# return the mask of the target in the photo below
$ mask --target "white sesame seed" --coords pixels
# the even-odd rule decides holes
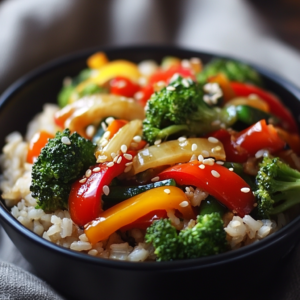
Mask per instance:
[[[183,86],[187,88],[190,86],[189,81],[188,83],[187,79],[183,79],[182,82]]]
[[[205,150],[203,150],[202,153],[204,157],[205,157],[209,156],[209,152]]]
[[[112,152],[111,154],[111,158],[113,159],[118,155],[116,153]]]
[[[255,155],[256,158],[260,158],[263,157],[266,150],[262,149],[258,151],[257,151]]]
[[[189,205],[188,201],[182,201],[179,205],[182,207],[187,207]]]
[[[250,188],[246,187],[242,188],[241,187],[241,192],[246,193],[250,192]]]
[[[183,147],[187,146],[188,142],[187,140],[181,143],[179,143],[180,148],[181,147]]]
[[[130,166],[134,163],[133,162],[129,162],[124,165],[126,166]]]
[[[204,164],[200,164],[199,167],[200,169],[204,169],[205,167],[205,165]]]
[[[104,139],[109,139],[111,133],[109,132],[111,131],[106,131],[103,136]]]
[[[186,59],[183,59],[181,62],[182,67],[186,68],[190,68],[190,61]]]
[[[111,162],[107,163],[108,168],[109,167],[112,167],[114,164],[114,162]]]
[[[166,89],[169,91],[175,91],[176,89],[176,88],[172,86],[168,86]]]
[[[99,172],[100,171],[100,167],[95,167],[93,170],[93,172]]]
[[[132,155],[127,153],[126,153],[122,156],[124,156],[124,158],[128,160],[132,160]]]
[[[213,170],[212,169],[211,173],[214,177],[219,178],[220,176],[220,175],[217,171]]]
[[[204,165],[214,165],[214,161],[215,163],[214,159],[210,158],[206,158],[208,159],[204,159],[203,162]]]
[[[101,126],[104,131],[108,130],[107,129],[107,127],[105,123],[106,122],[101,122]]]
[[[128,166],[124,169],[124,173],[125,173],[129,172],[132,168],[131,164],[130,166]]]
[[[85,176],[88,178],[91,176],[92,172],[89,168],[85,173]]]
[[[170,194],[171,193],[170,189],[164,189],[164,191],[166,194]]]
[[[120,156],[117,161],[117,164],[120,164],[122,160],[122,156]]]
[[[151,179],[152,182],[156,182],[159,181],[159,177],[157,176]]]
[[[233,168],[229,168],[229,171],[234,171],[234,169]]]
[[[86,133],[88,137],[92,137],[95,133],[95,126],[91,125],[89,125],[88,127],[87,125],[86,132]]]
[[[194,161],[197,160],[197,156],[194,154],[193,154],[190,159],[190,161]]]
[[[194,151],[196,151],[198,146],[196,145],[198,144],[193,143],[195,144],[192,144],[191,150]]]
[[[210,143],[218,143],[219,141],[219,140],[213,137],[209,137],[208,140]]]
[[[127,151],[127,146],[126,145],[122,145],[121,147],[121,151],[124,153],[128,152]]]
[[[224,165],[224,161],[217,161],[215,162],[219,165]]]
[[[190,192],[190,187],[187,187],[185,188],[186,192]]]
[[[107,139],[103,139],[102,143],[101,141],[101,146],[104,147],[108,144],[108,140]]]
[[[81,183],[85,183],[87,180],[87,178],[84,178],[78,181]]]
[[[117,162],[117,161],[120,156],[118,155],[114,157],[113,162]]]
[[[109,194],[110,190],[108,186],[106,185],[104,185],[102,191],[103,189],[103,193],[107,196]]]
[[[115,119],[112,117],[107,117],[109,118],[105,118],[107,119],[105,120],[108,125],[110,125]]]
[[[63,144],[70,145],[71,143],[70,139],[68,137],[64,136],[61,138],[61,141]]]
[[[198,157],[198,161],[201,162],[202,162],[204,158],[203,155],[200,154]]]
[[[179,77],[180,75],[177,73],[173,74],[173,75],[170,80],[169,82],[172,83],[170,82],[176,81]]]
[[[159,145],[161,143],[161,139],[157,140],[154,142],[154,145]]]
[[[141,136],[136,135],[138,136],[133,137],[134,142],[138,143],[141,142]]]
[[[179,137],[178,140],[180,143],[185,142],[186,141],[186,137]]]

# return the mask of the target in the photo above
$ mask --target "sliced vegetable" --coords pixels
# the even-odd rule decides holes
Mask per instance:
[[[116,119],[112,121],[107,128],[107,132],[108,130],[110,133],[109,139],[110,138],[111,138],[124,126],[129,122],[126,120],[118,119]]]
[[[146,229],[155,221],[163,218],[167,218],[167,212],[164,210],[158,210],[149,213],[146,215],[136,220],[136,221],[121,228],[119,229],[124,232],[133,228]]]
[[[173,166],[167,169],[158,175],[161,181],[162,180],[173,178],[177,184],[182,185],[195,186],[210,194],[227,207],[235,212],[242,217],[252,211],[255,201],[255,197],[254,197],[250,187],[240,176],[224,167],[215,163],[214,165],[203,164],[204,168],[200,168],[200,163],[195,161],[189,163]]]
[[[228,209],[217,200],[213,197],[212,196],[208,196],[206,199],[201,202],[199,215],[205,216],[203,215],[210,214],[216,212],[220,213],[221,217],[227,210]]]
[[[228,102],[227,101],[226,106],[232,105],[236,106],[241,105],[245,105],[250,106],[265,112],[269,112],[270,111],[269,106],[265,101],[261,99],[256,95],[257,96],[253,95],[250,97],[236,97],[232,99]]]
[[[125,168],[125,164],[128,162],[124,157],[120,163],[116,163],[112,166],[108,166],[107,163],[98,164],[93,166],[86,171],[86,177],[79,179],[73,183],[69,197],[68,204],[69,202],[69,211],[72,219],[75,224],[82,226],[91,221],[97,218],[101,210],[101,195],[105,192],[109,191],[108,185],[110,184],[112,180],[123,172]]]
[[[138,119],[144,119],[144,109],[138,104],[131,100],[125,99],[119,96],[111,95],[95,95],[75,102],[66,106],[55,114],[55,123],[61,126],[68,128],[72,131],[76,131],[85,137],[85,128],[92,123],[99,123],[104,118],[112,115],[116,118],[129,120]]]
[[[116,154],[120,151],[122,146],[126,146],[126,149],[129,149],[130,144],[132,141],[134,136],[141,130],[142,124],[141,120],[133,120],[128,123],[119,129],[117,133],[106,143],[103,146],[103,141],[98,147],[94,155],[98,158],[97,162],[111,161],[113,160],[112,153]]]
[[[110,188],[110,192],[108,195],[104,195],[103,194],[102,199],[104,203],[104,208],[107,207],[112,206],[118,203],[135,196],[151,189],[163,186],[176,186],[176,182],[172,179],[167,179],[169,180],[165,180],[151,183],[146,185],[134,186],[111,186]]]
[[[254,156],[259,150],[264,149],[268,150],[272,153],[280,150],[284,148],[285,142],[281,139],[277,133],[276,129],[271,125],[267,125],[265,120],[261,120],[248,128],[234,135],[234,142],[236,145],[241,147],[247,151],[249,155]]]
[[[102,67],[108,63],[109,61],[105,53],[103,52],[96,52],[87,59],[87,64],[89,68],[94,69],[98,69]]]
[[[132,223],[142,217],[155,210],[162,210],[177,209],[182,215],[182,217],[188,220],[196,218],[189,200],[183,191],[177,187],[171,186],[166,187],[159,187],[145,192],[122,202],[100,213],[99,217],[85,226],[85,233],[91,243],[93,244],[106,239],[117,230],[127,225]]]
[[[143,149],[139,151],[133,161],[133,166],[130,175],[134,175],[136,174],[152,168],[156,168],[160,166],[167,165],[165,166],[172,165],[178,163],[183,163],[189,161],[193,155],[197,156],[201,154],[205,157],[214,157],[218,160],[225,160],[225,154],[223,146],[221,142],[217,141],[216,140],[214,144],[205,138],[190,138],[182,141],[176,140],[168,141],[158,145],[154,145]]]
[[[282,122],[281,125],[283,128],[291,132],[296,133],[298,132],[298,128],[296,123],[291,113],[281,102],[276,96],[260,88],[253,85],[236,82],[231,82],[231,85],[234,91],[237,96],[243,96],[247,97],[252,94],[256,94],[260,98],[267,102],[270,108],[270,112],[281,119]]]
[[[111,86],[110,90],[111,94],[118,95],[126,97],[132,97],[136,94],[135,93],[139,91],[140,87],[139,85],[133,82],[127,78],[125,77],[120,76],[113,78],[110,82],[110,86]]]
[[[33,136],[29,144],[29,147],[26,160],[27,162],[33,164],[36,159],[39,155],[42,149],[47,143],[49,138],[54,138],[54,135],[49,133],[46,131],[39,131]]]
[[[300,155],[300,139],[299,135],[295,133],[291,133],[281,128],[277,127],[275,127],[276,130],[280,138],[287,143],[292,150],[298,155]]]

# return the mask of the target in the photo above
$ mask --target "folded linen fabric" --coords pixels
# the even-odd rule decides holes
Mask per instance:
[[[60,296],[50,287],[43,281],[39,279],[33,275],[27,272],[20,268],[8,263],[0,261],[0,300],[20,300],[18,299],[27,300],[61,300],[65,299]]]

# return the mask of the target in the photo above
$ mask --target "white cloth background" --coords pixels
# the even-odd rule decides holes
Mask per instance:
[[[14,81],[27,72],[52,59],[82,49],[102,45],[118,45],[171,44],[197,50],[202,50],[235,56],[263,66],[275,72],[300,87],[300,53],[275,38],[272,29],[265,24],[249,1],[243,0],[138,0],[42,0],[7,0],[0,2],[0,93]],[[9,239],[1,228],[0,237],[0,260],[10,262],[30,272],[34,272]],[[288,278],[300,276],[298,269],[297,248],[289,262],[290,267],[284,273]],[[297,299],[299,288],[294,281],[292,285],[294,293],[289,293],[292,284],[286,284],[282,289],[285,296],[277,299]]]

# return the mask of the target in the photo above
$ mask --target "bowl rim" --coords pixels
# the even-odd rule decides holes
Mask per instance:
[[[298,216],[278,231],[258,242],[241,248],[216,255],[194,259],[179,260],[164,262],[147,262],[137,263],[125,261],[120,261],[96,257],[83,253],[74,251],[55,244],[39,236],[21,224],[9,211],[6,207],[3,200],[0,198],[0,221],[8,223],[16,230],[20,232],[24,236],[40,246],[59,253],[64,256],[70,256],[75,259],[87,263],[95,265],[101,265],[116,269],[159,271],[159,270],[182,269],[203,268],[221,265],[237,261],[245,257],[256,253],[268,248],[291,235],[300,228],[300,216]],[[262,75],[283,88],[295,96],[300,102],[300,90],[295,85],[271,71],[265,68],[239,58],[221,54],[219,53],[202,51],[198,49],[193,49],[174,46],[149,45],[126,46],[94,47],[71,53],[52,60],[34,69],[20,78],[6,89],[0,97],[0,110],[2,110],[12,97],[28,84],[44,74],[71,63],[77,60],[86,58],[93,53],[97,51],[103,51],[108,54],[139,51],[152,51],[157,52],[161,51],[170,52],[178,51],[187,54],[197,54],[201,56],[217,57],[231,59],[246,63],[256,69]]]

